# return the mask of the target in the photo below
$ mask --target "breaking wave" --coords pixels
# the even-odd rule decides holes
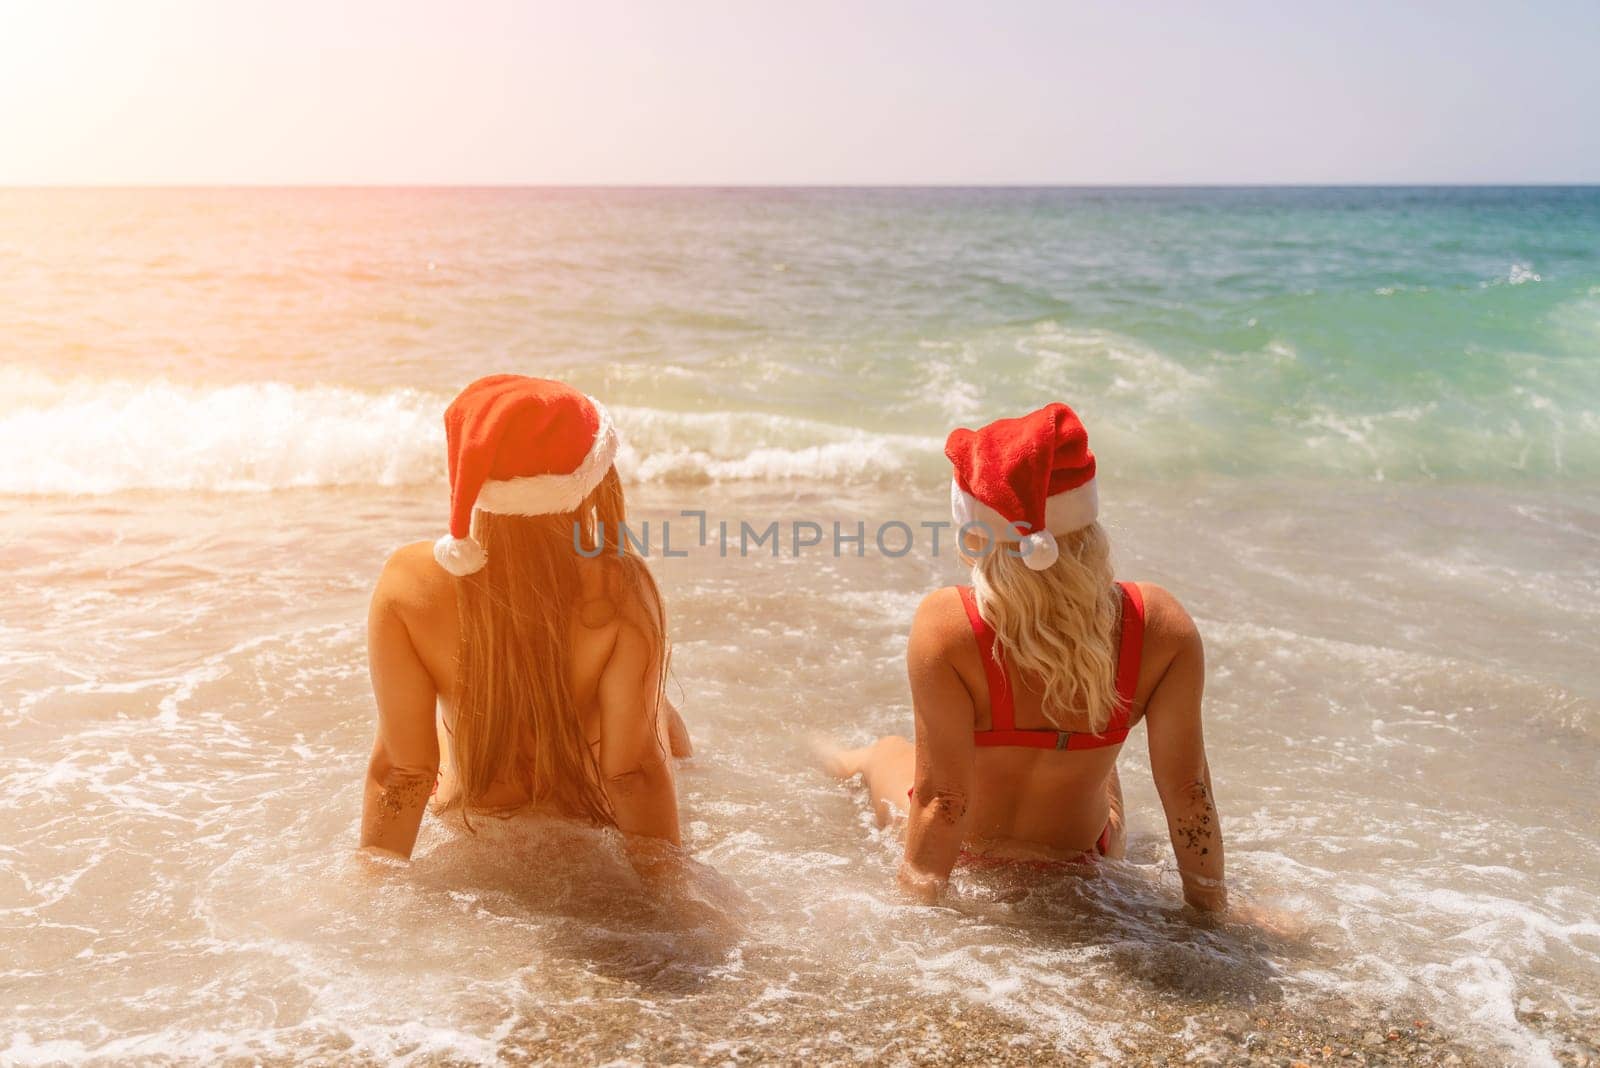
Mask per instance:
[[[0,376],[0,450],[12,461],[0,470],[0,493],[19,495],[97,495],[139,490],[246,492],[308,487],[403,486],[445,478],[442,420],[449,395],[411,389],[372,393],[340,387],[292,385],[274,382],[192,387],[161,381],[56,380],[33,373],[11,371]],[[628,477],[648,482],[701,482],[823,480],[868,483],[905,474],[940,457],[938,439],[881,433],[758,412],[688,413],[613,406],[625,442],[618,463]]]

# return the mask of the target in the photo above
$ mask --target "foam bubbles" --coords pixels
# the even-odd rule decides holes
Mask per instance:
[[[0,470],[0,494],[78,496],[145,490],[236,493],[317,487],[360,486],[390,487],[429,483],[446,477],[441,417],[450,397],[406,388],[375,394],[347,388],[294,386],[276,382],[190,387],[162,381],[56,380],[34,373],[8,370],[0,381],[0,395],[11,399],[0,411],[0,450],[16,460]],[[624,441],[617,465],[632,480],[683,484],[820,480],[865,483],[905,475],[939,457],[938,439],[873,431],[757,412],[691,413],[614,405]]]
[[[440,477],[444,460],[439,399],[410,389],[374,394],[336,387],[297,387],[272,382],[206,387],[183,386],[157,380],[143,382],[83,379],[59,381],[12,370],[0,390],[13,400],[0,414],[0,451],[13,460],[0,470],[0,493],[31,495],[96,495],[128,490],[160,490],[236,492],[319,486],[366,485],[395,486]]]

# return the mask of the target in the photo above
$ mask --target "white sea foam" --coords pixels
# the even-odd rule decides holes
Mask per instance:
[[[409,388],[374,395],[336,387],[298,387],[272,382],[194,388],[160,381],[54,380],[33,373],[11,371],[0,384],[0,395],[11,398],[0,414],[0,451],[11,461],[0,472],[0,493],[91,495],[138,489],[233,491],[360,484],[397,485],[433,477],[442,469],[440,403]]]
[[[14,369],[0,375],[0,451],[11,460],[0,472],[0,493],[24,495],[98,495],[134,490],[244,492],[307,487],[412,485],[444,478],[445,469],[441,415],[449,396],[410,389],[371,393],[331,386],[296,386],[275,382],[193,387],[163,381],[61,380]],[[922,459],[939,456],[937,439],[884,433],[758,412],[677,412],[613,405],[625,441],[618,464],[630,479],[668,482],[748,482],[804,480],[867,482],[911,471]]]
[[[925,342],[920,346],[926,350],[946,353],[942,358],[930,358],[918,362],[918,372],[923,380],[916,392],[919,398],[941,413],[949,421],[959,423],[977,419],[983,408],[975,357],[971,350],[951,342]]]
[[[734,482],[822,479],[860,482],[911,472],[921,462],[942,456],[938,438],[873,432],[850,427],[757,412],[719,413],[681,413],[614,405],[613,411],[623,432],[624,444],[618,463],[623,473],[643,481]]]
[[[1033,373],[1040,382],[1071,383],[1073,390],[1103,396],[1110,405],[1170,414],[1182,411],[1201,395],[1217,387],[1210,374],[1194,371],[1169,355],[1127,337],[1097,329],[1068,328],[1052,321],[1036,324],[1032,332],[1018,339],[1017,350],[1031,360]]]

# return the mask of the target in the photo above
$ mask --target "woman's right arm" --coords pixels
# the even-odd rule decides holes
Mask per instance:
[[[909,811],[904,858],[897,877],[900,888],[925,903],[935,903],[947,882],[965,836],[975,755],[973,702],[970,694],[949,659],[954,642],[969,640],[964,613],[952,612],[945,600],[956,595],[952,588],[931,593],[919,607],[908,644],[907,665],[915,718],[915,760],[914,787]]]
[[[680,827],[674,777],[668,749],[661,738],[659,699],[662,655],[640,627],[626,620],[620,626],[614,647],[601,676],[598,695],[601,715],[600,773],[618,830],[625,835],[661,840],[674,846],[680,844]]]
[[[1203,737],[1201,711],[1205,672],[1204,649],[1197,627],[1178,601],[1159,587],[1146,587],[1150,609],[1147,648],[1158,644],[1172,650],[1171,658],[1146,703],[1146,726],[1152,775],[1164,809],[1187,904],[1204,911],[1219,912],[1226,908],[1223,837],[1214,801]]]
[[[436,688],[412,643],[395,591],[407,582],[397,553],[386,565],[369,607],[368,634],[369,669],[377,708],[376,736],[364,783],[360,846],[363,851],[405,859],[410,857],[439,768],[440,756],[435,722]]]

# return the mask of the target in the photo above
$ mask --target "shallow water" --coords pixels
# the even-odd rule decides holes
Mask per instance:
[[[0,436],[13,460],[0,474],[0,790],[0,1061],[266,1059],[924,1059],[965,1033],[985,1032],[1022,1060],[1231,1050],[1234,1015],[1419,1015],[1493,1061],[1546,1062],[1591,1043],[1600,997],[1600,863],[1592,831],[1600,742],[1597,361],[1596,198],[1570,194],[1370,193],[1285,205],[1272,193],[1077,202],[1038,194],[441,194],[0,194],[6,357]],[[616,405],[637,514],[692,537],[684,506],[729,520],[866,524],[866,555],[718,555],[715,543],[655,562],[675,636],[674,688],[699,748],[680,778],[687,842],[703,868],[669,907],[647,903],[607,837],[556,822],[492,824],[471,840],[430,819],[411,868],[364,879],[351,861],[372,712],[363,656],[365,597],[386,552],[443,528],[437,415],[454,384],[502,367],[570,376]],[[1083,879],[961,873],[947,908],[906,907],[890,889],[898,843],[871,827],[862,797],[810,769],[804,737],[818,729],[853,742],[911,726],[900,661],[909,614],[925,590],[960,578],[949,555],[875,553],[873,529],[942,517],[941,433],[952,420],[996,415],[1047,388],[1080,405],[1095,437],[1120,575],[1165,583],[1190,605],[1208,642],[1207,732],[1234,893],[1293,919],[1286,933],[1182,923],[1169,849],[1137,733],[1121,761],[1130,810],[1130,858]],[[1438,296],[1416,322],[1375,313],[1404,284]]]

